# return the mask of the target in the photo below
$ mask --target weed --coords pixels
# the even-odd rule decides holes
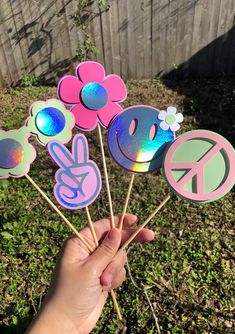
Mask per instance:
[[[34,74],[23,74],[20,81],[20,85],[23,87],[30,87],[37,86],[39,85],[39,81],[38,77]]]
[[[95,1],[85,0],[78,0],[77,3],[77,9],[72,17],[75,25],[78,27],[83,36],[83,41],[79,45],[76,52],[75,59],[80,62],[83,61],[88,60],[92,58],[92,56],[96,56],[98,52],[96,45],[89,31],[88,27],[89,23],[97,14],[93,12],[91,6],[95,4]],[[100,12],[109,10],[108,0],[97,0],[97,5]]]

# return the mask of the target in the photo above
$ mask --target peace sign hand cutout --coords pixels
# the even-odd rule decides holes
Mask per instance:
[[[98,167],[95,162],[89,159],[89,151],[87,139],[83,134],[77,134],[73,140],[71,153],[64,145],[57,141],[53,141],[48,144],[48,150],[51,156],[60,168],[56,173],[55,177],[56,181],[56,184],[54,188],[54,194],[59,204],[68,209],[73,210],[80,209],[88,206],[96,200],[101,190],[102,181],[101,180],[101,175]]]

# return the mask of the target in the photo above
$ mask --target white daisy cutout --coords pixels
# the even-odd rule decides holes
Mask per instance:
[[[158,119],[162,121],[161,123],[160,121],[160,127],[164,130],[168,130],[170,127],[170,130],[174,132],[180,130],[180,125],[178,124],[183,122],[183,116],[181,113],[177,113],[177,109],[174,107],[171,106],[167,108],[167,111],[163,110],[159,112],[158,117]]]

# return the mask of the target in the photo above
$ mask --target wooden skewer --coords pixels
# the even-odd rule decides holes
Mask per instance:
[[[132,235],[123,245],[119,250],[115,256],[114,256],[113,260],[115,260],[123,250],[125,250],[128,246],[141,231],[148,223],[160,210],[167,202],[171,197],[171,195],[168,195],[161,203],[153,212],[144,222]]]
[[[119,226],[119,230],[122,231],[124,218],[126,213],[130,197],[131,191],[132,189],[135,176],[135,175],[133,172],[131,178],[129,185],[127,194],[125,202],[124,207],[120,221]]]
[[[99,124],[98,125],[98,130],[100,143],[101,149],[102,159],[104,171],[104,173],[106,185],[108,195],[109,207],[110,208],[111,224],[112,228],[115,228],[114,216],[112,202],[110,189],[108,176],[107,169],[106,161],[105,157],[103,141],[102,136],[101,128]]]
[[[121,322],[123,318],[122,319],[122,315],[117,301],[116,295],[114,291],[115,290],[111,290],[111,293],[110,291],[113,300],[114,306],[118,316],[118,317]]]
[[[90,213],[88,207],[86,207],[87,216],[88,218],[89,224],[91,231],[93,237],[95,242],[97,248],[99,245],[99,244],[95,229],[94,228],[93,223],[91,219]],[[121,313],[114,290],[111,290],[111,295],[113,300],[114,306],[118,316],[119,320],[122,321],[122,317]]]
[[[91,219],[90,213],[88,207],[85,207],[86,211],[89,224],[90,229],[95,243],[98,248],[99,244],[96,233],[94,227],[93,223]]]
[[[94,251],[92,247],[89,245],[85,239],[76,229],[63,214],[48,197],[43,191],[34,181],[29,175],[25,175],[26,177],[29,181],[34,187],[43,197],[49,204],[59,215],[68,226],[88,249],[90,253]],[[93,235],[96,246],[98,247],[99,245],[96,233],[93,225],[92,222],[88,208],[86,208],[88,219],[92,234]],[[111,294],[114,304],[119,320],[122,320],[122,316],[117,302],[116,296],[113,290],[111,290]]]
[[[93,252],[93,250],[91,246],[89,245],[85,239],[76,229],[63,214],[48,197],[43,191],[33,180],[29,175],[25,175],[26,177],[29,181],[34,187],[43,197],[49,204],[59,215],[62,219],[75,234],[88,249],[91,252]]]

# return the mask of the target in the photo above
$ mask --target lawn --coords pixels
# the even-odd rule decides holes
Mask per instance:
[[[147,245],[136,245],[129,248],[128,255],[131,274],[117,293],[126,325],[119,325],[110,299],[96,328],[92,333],[140,333],[144,334],[157,333],[156,321],[162,333],[201,333],[206,334],[235,333],[234,309],[235,265],[234,249],[235,195],[234,190],[216,202],[203,205],[192,204],[173,196],[170,201],[149,224],[155,232],[155,240]],[[55,264],[56,256],[62,244],[71,234],[67,227],[32,187],[26,178],[3,180],[0,184],[0,333],[23,333],[36,311],[37,312],[50,281],[50,276]],[[157,80],[149,81],[127,81],[129,96],[123,105],[146,104],[163,109],[170,105],[176,106],[179,112],[184,112],[185,122],[180,132],[201,128],[215,131],[223,135],[235,146],[235,79],[216,79],[178,82]],[[9,130],[23,126],[30,104],[37,99],[45,99],[55,96],[55,88],[45,87],[0,89],[0,129]],[[147,217],[167,194],[169,190],[160,172],[154,174],[138,175],[135,180],[128,211],[137,214],[140,222]],[[32,138],[39,154],[29,174],[51,198],[56,168],[45,149]],[[124,202],[130,174],[119,168],[110,158],[106,148],[109,177],[115,213],[121,213]],[[100,198],[90,207],[93,221],[107,215],[109,211],[106,191],[104,186]],[[97,130],[95,130],[88,134],[91,156],[102,167]],[[85,211],[70,212],[63,210],[65,214],[78,229],[87,224]],[[146,294],[151,303],[151,309]]]

